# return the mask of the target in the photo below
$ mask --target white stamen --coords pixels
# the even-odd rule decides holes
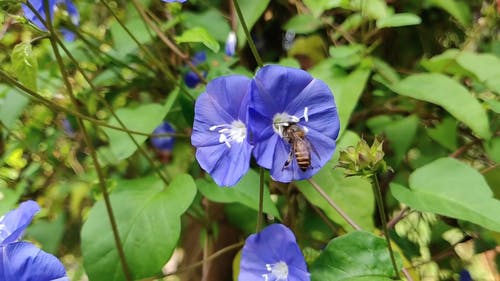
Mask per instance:
[[[308,121],[308,107],[305,107],[304,110],[304,119],[307,123]]]
[[[246,137],[247,131],[245,124],[241,120],[236,120],[229,124],[224,124],[211,126],[208,130],[212,131],[219,129],[217,132],[220,134],[218,139],[219,143],[225,143],[228,148],[231,148],[231,143],[234,142],[240,143],[244,141]]]
[[[278,263],[272,264],[266,264],[266,270],[271,273],[269,274],[263,274],[262,277],[263,275],[265,281],[269,280],[269,277],[272,276],[276,277],[275,281],[287,281],[288,279],[288,265],[283,261],[279,261]]]
[[[283,137],[283,133],[284,129],[292,124],[298,123],[301,119],[299,117],[292,115],[287,114],[289,113],[283,112],[282,113],[278,113],[274,115],[273,120],[273,130],[281,137]],[[303,110],[307,113],[307,109]]]

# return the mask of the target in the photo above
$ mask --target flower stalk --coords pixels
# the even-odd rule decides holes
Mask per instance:
[[[245,33],[246,38],[252,53],[259,67],[263,67],[263,62],[251,37],[251,35],[246,24],[246,22],[243,16],[241,9],[239,5],[238,0],[232,0],[233,3],[239,18],[240,22]]]
[[[391,260],[393,266],[396,279],[400,279],[399,270],[395,258],[394,252],[392,248],[387,225],[387,217],[385,211],[382,194],[376,173],[372,177],[372,186],[373,190],[376,200],[382,227],[387,244],[388,249]]]

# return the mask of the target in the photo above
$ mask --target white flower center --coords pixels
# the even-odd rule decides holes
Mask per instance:
[[[273,117],[273,128],[274,132],[278,134],[281,137],[283,137],[283,133],[284,129],[292,124],[298,123],[302,117],[307,123],[309,119],[308,113],[309,109],[305,106],[303,116],[299,117],[292,115],[287,114],[289,113],[284,112],[280,113],[276,113]],[[307,132],[307,128],[304,127],[304,128]]]
[[[288,265],[283,261],[279,261],[278,263],[272,264],[266,264],[266,269],[271,273],[269,274],[265,274],[261,275],[263,276],[265,281],[269,280],[270,275],[276,277],[276,281],[287,281],[288,279]]]
[[[225,143],[230,149],[232,142],[242,143],[245,139],[247,135],[247,129],[244,123],[240,120],[236,120],[229,124],[224,124],[211,126],[209,129],[211,131],[216,131],[220,134],[219,137],[219,143]]]

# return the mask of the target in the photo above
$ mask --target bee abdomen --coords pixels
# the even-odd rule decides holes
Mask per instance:
[[[297,163],[299,167],[302,171],[305,171],[310,167],[311,163],[309,155],[300,153],[296,153],[296,157]]]

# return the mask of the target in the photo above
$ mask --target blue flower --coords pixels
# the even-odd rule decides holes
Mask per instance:
[[[236,51],[236,47],[237,39],[235,32],[231,31],[230,31],[227,37],[227,38],[225,46],[225,52],[227,56],[232,56],[234,55]]]
[[[172,136],[164,136],[162,137],[155,137],[151,138],[151,142],[156,149],[163,151],[172,151],[175,140]],[[175,131],[171,125],[167,122],[165,121],[156,128],[153,132],[153,134],[160,134],[175,133]]]
[[[295,237],[291,230],[281,224],[272,224],[257,234],[250,235],[247,239],[243,248],[240,264],[240,271],[238,281],[252,281],[256,280],[273,281],[310,281],[310,275],[308,272],[304,257],[296,242]]]
[[[176,2],[183,3],[187,1],[188,0],[161,0],[164,2],[171,3]]]
[[[200,77],[194,71],[190,70],[185,74],[184,79],[184,80],[186,84],[189,88],[195,88],[201,81]],[[199,52],[195,53],[191,61],[194,66],[198,66],[206,61],[206,54],[203,50]],[[207,73],[205,70],[202,75],[206,77]]]
[[[459,274],[459,281],[473,281],[472,277],[468,270],[464,269],[462,269]]]
[[[32,244],[27,242],[21,242],[17,241],[22,237],[24,231],[31,221],[33,217],[40,209],[37,203],[33,201],[27,201],[20,204],[19,208],[9,212],[4,216],[0,220],[0,280],[33,281],[69,281],[65,271],[64,267],[58,259],[52,255],[44,252]]]
[[[232,75],[217,78],[207,84],[206,91],[200,95],[195,104],[195,114],[191,142],[197,148],[196,157],[201,167],[210,174],[216,183],[221,186],[231,186],[237,183],[249,168],[252,147],[248,140],[247,122],[250,79],[244,76]]]
[[[249,124],[255,146],[253,154],[259,165],[270,170],[272,178],[281,182],[288,182],[310,178],[331,158],[336,146],[335,141],[338,135],[340,125],[333,94],[325,83],[314,78],[304,70],[274,65],[269,65],[260,69],[252,81],[250,88],[251,101],[249,107]],[[310,163],[307,164],[307,159],[302,159],[299,167],[296,155],[300,153],[303,157],[309,155]],[[297,153],[293,150],[298,146],[302,147],[301,152]],[[303,136],[299,139],[291,137],[292,133],[296,136]]]
[[[79,13],[74,3],[70,0],[49,0],[48,3],[49,7],[48,9],[50,14],[51,20],[53,19],[56,6],[62,4],[65,6],[71,21],[75,26],[79,26]],[[48,30],[42,22],[36,15],[27,5],[23,4],[22,7],[26,18],[35,25],[42,30]],[[45,21],[46,19],[45,8],[44,4],[44,0],[29,0],[29,2],[40,15]],[[62,27],[61,31],[64,37],[67,41],[73,41],[75,38],[75,34],[67,29],[63,28]]]

